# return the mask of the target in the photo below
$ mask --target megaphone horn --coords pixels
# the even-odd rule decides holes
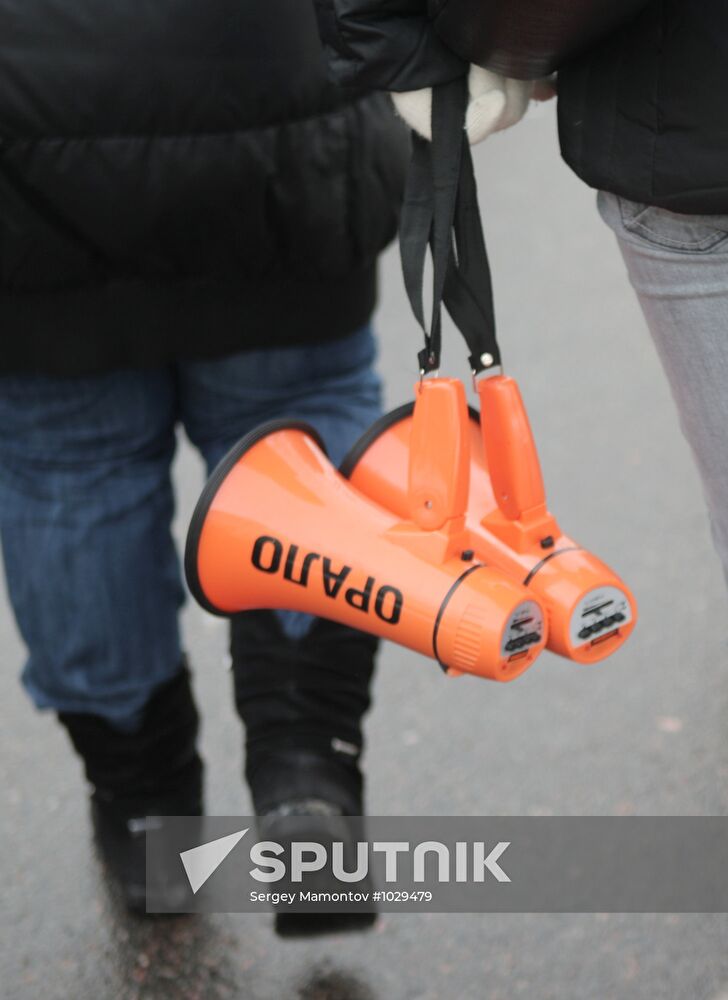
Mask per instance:
[[[496,568],[483,565],[459,545],[457,533],[427,531],[409,519],[403,519],[361,495],[330,463],[315,432],[305,424],[274,420],[243,438],[214,470],[198,502],[188,532],[184,566],[189,587],[199,603],[213,613],[227,615],[256,608],[289,609],[328,618],[393,641],[434,658],[450,673],[465,672],[500,681],[510,680],[530,666],[545,644],[544,614],[539,600]]]

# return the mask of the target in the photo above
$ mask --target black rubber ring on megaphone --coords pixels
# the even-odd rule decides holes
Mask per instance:
[[[452,584],[442,601],[437,613],[436,619],[434,624],[432,637],[433,655],[438,664],[446,674],[450,668],[441,658],[439,653],[438,644],[439,631],[445,611],[455,593],[464,581],[476,571],[486,568],[486,563],[478,562],[466,569]]]
[[[276,418],[260,425],[241,438],[220,461],[210,475],[198,500],[189,525],[185,546],[184,565],[185,576],[189,590],[201,607],[218,617],[229,617],[237,612],[224,612],[212,605],[205,594],[199,579],[197,561],[200,538],[207,515],[220,486],[237,462],[254,446],[270,434],[284,430],[298,430],[310,436],[325,455],[329,457],[324,442],[316,429],[306,422],[287,418]]]

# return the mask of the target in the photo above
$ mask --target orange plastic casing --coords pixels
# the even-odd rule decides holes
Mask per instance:
[[[476,556],[489,565],[498,567],[541,599],[547,611],[549,650],[579,662],[595,662],[603,659],[625,643],[637,620],[636,604],[628,587],[607,565],[563,533],[546,506],[541,471],[528,420],[516,383],[506,376],[493,376],[478,383],[483,417],[471,412],[469,424],[471,464],[466,519],[469,542]],[[356,488],[401,517],[408,511],[407,471],[411,447],[412,406],[407,404],[385,417],[353,448],[341,468]]]
[[[429,475],[436,488],[429,496],[420,473],[413,471],[410,497],[406,470],[404,480],[405,511],[396,514],[365,497],[332,466],[310,427],[276,424],[265,426],[241,441],[214,472],[199,501],[188,532],[185,566],[189,586],[199,602],[211,612],[227,615],[254,608],[281,608],[311,613],[366,631],[433,657],[450,673],[469,673],[499,681],[511,680],[530,666],[546,644],[542,623],[531,641],[519,647],[519,636],[544,614],[537,597],[497,568],[461,558],[468,535],[463,519],[466,493],[458,476],[469,471],[469,432],[464,433],[452,454],[456,463],[436,463]],[[445,394],[434,406],[443,421],[454,412],[453,396]],[[411,503],[425,521],[442,520],[438,528],[424,528],[410,516]]]

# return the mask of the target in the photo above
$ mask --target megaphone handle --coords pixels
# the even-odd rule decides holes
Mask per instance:
[[[481,410],[481,426],[489,473],[498,507],[508,520],[517,520],[526,512],[545,507],[545,493],[540,464],[528,418],[518,386],[514,379],[500,375],[479,380],[477,385]]]
[[[409,451],[408,496],[410,518],[424,530],[436,530],[465,515],[470,481],[470,424],[464,387],[460,380],[449,378],[438,378],[424,381],[417,387]]]

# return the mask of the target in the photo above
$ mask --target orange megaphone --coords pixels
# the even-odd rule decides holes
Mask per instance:
[[[603,659],[621,646],[634,628],[637,616],[635,600],[623,582],[601,561],[563,534],[547,508],[538,458],[525,409],[515,380],[499,374],[477,382],[482,416],[471,410],[470,433],[471,468],[466,523],[474,555],[518,580],[543,602],[547,612],[549,649],[572,660],[588,663]],[[407,404],[386,415],[361,438],[342,463],[341,471],[359,491],[402,517],[409,509],[408,472],[413,434],[413,404]],[[432,448],[447,448],[447,439],[432,437]]]
[[[466,433],[456,434],[444,461],[431,463],[436,492],[425,497],[428,471],[412,467],[412,499],[419,516],[396,515],[361,494],[330,464],[314,431],[304,424],[276,421],[264,425],[241,440],[213,472],[199,500],[189,528],[185,557],[185,572],[192,594],[210,612],[226,615],[255,608],[289,609],[312,613],[380,636],[432,657],[449,673],[468,673],[501,681],[510,680],[530,666],[545,645],[544,612],[537,596],[499,570],[476,561],[468,549],[464,515],[470,443],[464,393],[461,400]],[[431,410],[455,420],[457,389],[441,393]],[[451,474],[436,475],[448,465]]]

